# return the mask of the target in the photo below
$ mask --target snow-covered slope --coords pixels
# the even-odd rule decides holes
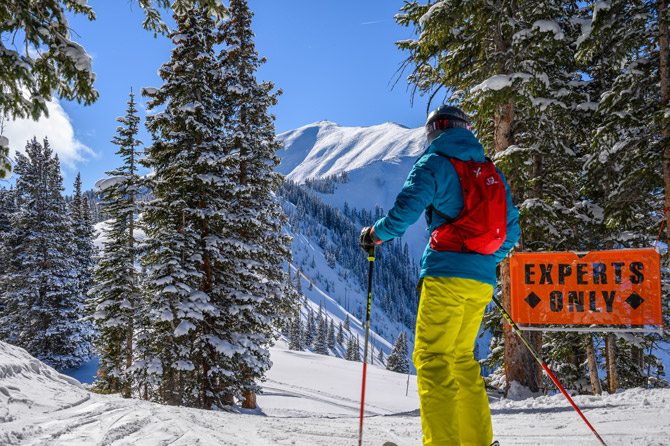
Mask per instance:
[[[344,279],[341,273],[343,269],[338,263],[333,269],[328,264],[324,256],[324,251],[313,241],[303,235],[292,234],[294,238],[292,249],[294,262],[291,266],[291,275],[295,283],[295,276],[300,272],[302,293],[306,298],[306,302],[301,302],[300,309],[302,320],[305,327],[310,308],[316,318],[321,306],[324,316],[333,321],[336,330],[348,315],[351,323],[349,332],[344,331],[344,339],[343,345],[337,345],[331,354],[344,358],[347,343],[350,336],[359,338],[361,357],[363,356],[365,331],[363,327],[362,314],[366,299],[366,292],[353,281]],[[375,321],[374,325],[381,328],[379,334],[372,328],[370,332],[369,347],[371,359],[376,360],[379,349],[383,349],[386,359],[392,350],[392,343],[397,335],[403,328],[401,324],[392,322],[375,307],[372,308],[372,316]],[[313,258],[314,266],[310,263]]]
[[[395,123],[388,122],[380,125],[365,127],[343,127],[328,121],[319,122],[277,135],[277,139],[283,143],[284,149],[279,152],[282,161],[277,170],[293,181],[301,183],[308,179],[316,179],[360,169],[379,161],[394,163],[405,157],[417,157],[425,148],[425,135],[422,128],[410,129]]]
[[[321,179],[346,172],[349,178],[348,183],[338,184],[333,194],[321,194],[322,201],[342,209],[346,201],[351,208],[374,210],[376,205],[387,211],[391,208],[415,160],[426,149],[426,138],[423,128],[410,129],[398,124],[389,122],[379,125],[367,127],[344,127],[328,121],[321,121],[277,135],[277,139],[285,146],[278,153],[282,160],[276,170],[294,182],[301,183],[308,179]],[[403,241],[409,244],[412,255],[418,262],[428,239],[423,218],[419,219],[403,236]]]
[[[256,411],[221,412],[166,406],[110,395],[93,394],[31,357],[22,349],[0,342],[0,445],[84,446],[95,445],[115,446],[194,445],[269,446],[286,445],[309,446],[350,446],[357,443],[360,400],[361,364],[305,352],[290,352],[281,344],[271,350],[273,366],[264,385],[265,393],[258,398],[260,409]],[[494,435],[504,446],[578,446],[599,445],[598,441],[560,394],[521,401],[491,399]],[[670,409],[670,389],[634,389],[612,395],[574,397],[608,445],[666,446],[670,435],[667,413]],[[374,366],[368,368],[363,445],[380,446],[387,440],[402,446],[416,446],[422,442],[415,377],[411,378],[407,390],[407,376],[385,371]]]

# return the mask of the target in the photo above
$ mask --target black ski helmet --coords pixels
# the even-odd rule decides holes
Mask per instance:
[[[448,129],[453,128],[465,128],[469,129],[469,120],[467,115],[458,107],[447,105],[442,105],[430,113],[425,124],[425,129],[429,144],[442,133]]]

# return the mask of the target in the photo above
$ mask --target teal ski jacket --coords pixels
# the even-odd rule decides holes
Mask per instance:
[[[460,182],[454,168],[449,160],[440,154],[466,161],[485,162],[484,148],[468,129],[456,128],[447,131],[438,136],[415,163],[391,210],[374,224],[374,232],[381,240],[386,241],[403,235],[407,228],[417,221],[426,208],[431,205],[443,214],[451,218],[456,218],[462,210],[464,205]],[[452,277],[472,279],[496,286],[496,264],[502,260],[514,246],[520,237],[519,212],[512,202],[510,190],[503,173],[498,170],[506,188],[507,210],[507,231],[506,238],[500,249],[491,255],[433,250],[428,242],[422,257],[420,277]],[[429,233],[446,221],[435,212],[426,212],[426,219]]]

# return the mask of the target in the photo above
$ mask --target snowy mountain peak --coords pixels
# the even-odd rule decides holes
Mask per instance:
[[[283,143],[284,147],[279,153],[283,160],[276,169],[292,181],[301,183],[308,179],[318,179],[362,168],[379,161],[394,163],[405,157],[416,157],[425,150],[426,140],[423,128],[410,129],[394,122],[388,122],[378,125],[366,127],[344,127],[329,121],[320,121],[278,135],[277,139]]]

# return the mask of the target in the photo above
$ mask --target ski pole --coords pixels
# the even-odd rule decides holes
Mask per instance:
[[[369,268],[368,287],[367,307],[366,316],[366,328],[364,349],[363,372],[362,382],[361,403],[359,434],[358,446],[362,446],[363,425],[364,405],[366,378],[368,344],[370,325],[371,302],[372,294],[372,283],[373,265],[375,258],[375,247],[372,247],[368,253]]]
[[[599,439],[603,446],[607,446],[604,441],[587,419],[566,391],[544,361],[523,335],[520,329],[494,295],[493,300],[507,321],[513,328],[534,357],[540,364],[549,377],[563,394],[575,410],[595,435]]]

